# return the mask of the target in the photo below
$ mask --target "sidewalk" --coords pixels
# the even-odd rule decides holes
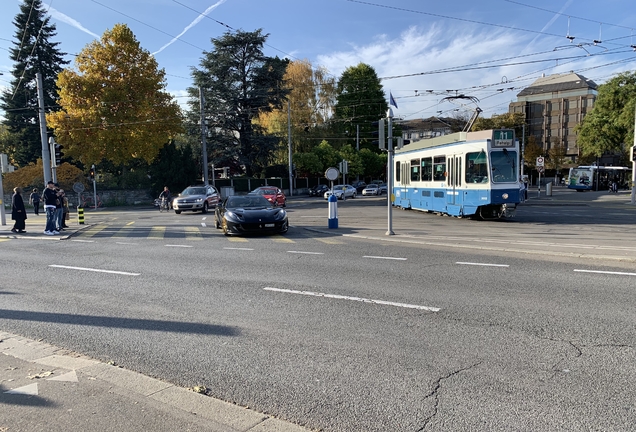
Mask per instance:
[[[309,429],[248,409],[212,398],[191,389],[181,388],[116,366],[103,363],[47,344],[0,332],[0,432],[28,431],[33,432],[99,432],[103,431],[134,432],[148,431],[157,432],[190,431],[231,432],[301,432]]]

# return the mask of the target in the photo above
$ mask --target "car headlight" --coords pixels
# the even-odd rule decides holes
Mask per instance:
[[[202,198],[197,198],[196,201],[198,203],[202,202],[205,200]]]
[[[286,211],[282,209],[276,213],[275,216],[275,220],[284,220],[286,216]]]
[[[238,214],[231,211],[226,211],[224,215],[225,219],[232,222],[240,222],[240,218]]]

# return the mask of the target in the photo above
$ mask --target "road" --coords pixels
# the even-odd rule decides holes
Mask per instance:
[[[66,348],[183,386],[206,385],[209,395],[319,430],[330,431],[534,431],[625,430],[636,421],[633,300],[636,287],[636,264],[628,260],[580,260],[567,255],[519,252],[530,236],[542,244],[563,243],[584,247],[600,233],[628,248],[631,234],[624,233],[631,210],[611,203],[594,207],[573,205],[556,208],[548,205],[527,206],[514,222],[482,222],[395,211],[396,226],[427,225],[399,243],[355,228],[344,229],[345,236],[311,228],[312,222],[325,212],[325,202],[300,200],[289,208],[293,223],[287,235],[229,239],[213,228],[211,215],[118,211],[95,214],[96,224],[67,241],[2,241],[0,329]],[[384,211],[380,200],[360,199],[340,204],[344,219],[362,213],[382,227]],[[474,247],[436,247],[440,239],[467,239]],[[411,242],[423,229],[428,235],[428,241]],[[594,225],[589,216],[606,208]],[[484,239],[496,240],[492,247],[483,248]]]

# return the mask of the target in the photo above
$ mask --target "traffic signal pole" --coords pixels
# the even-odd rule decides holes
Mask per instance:
[[[388,229],[385,235],[393,235],[395,234],[392,229],[392,202],[391,198],[393,193],[393,154],[394,150],[392,132],[392,126],[393,112],[390,106],[387,112],[387,124],[388,130],[387,143],[387,151],[388,155],[387,160],[387,196],[388,218]]]
[[[38,102],[38,108],[40,128],[41,138],[42,156],[44,180],[45,186],[51,179],[51,157],[54,155],[47,150],[48,140],[44,104],[44,97],[42,77],[41,73],[37,71],[36,76]]]
[[[632,205],[636,204],[636,159],[634,158],[636,149],[636,107],[635,110],[634,133],[634,141],[632,151],[632,177],[631,200]]]

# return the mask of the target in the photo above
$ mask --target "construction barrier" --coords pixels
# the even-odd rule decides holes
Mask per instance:
[[[78,207],[77,211],[78,213],[78,223],[80,224],[84,224],[84,210],[82,207]]]

